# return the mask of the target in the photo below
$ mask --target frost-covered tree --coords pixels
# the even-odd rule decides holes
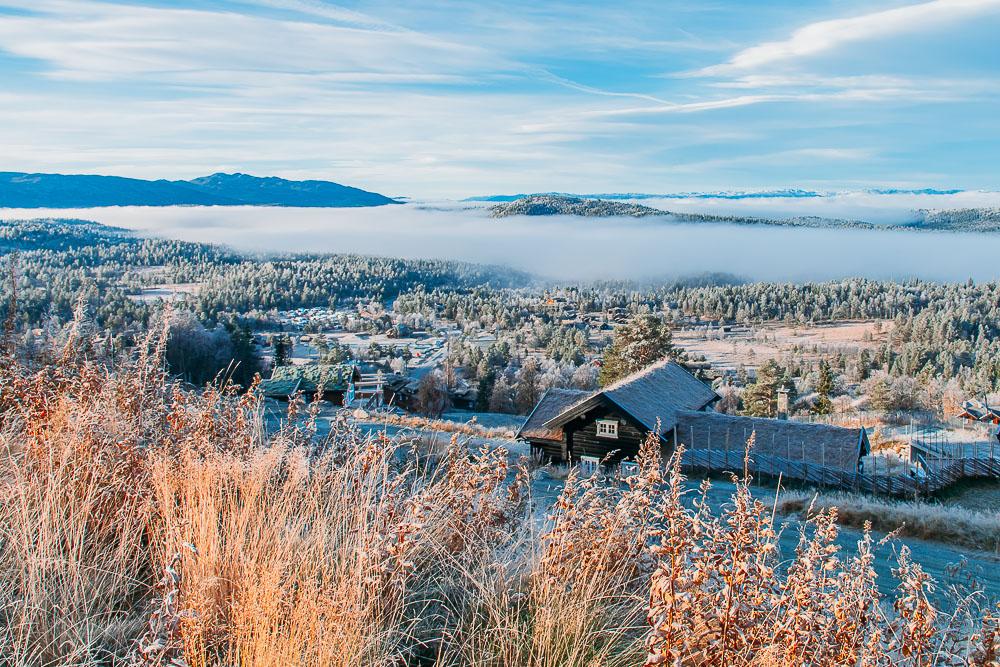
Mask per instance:
[[[416,397],[419,411],[433,417],[439,417],[447,408],[449,404],[449,398],[447,385],[445,377],[440,371],[434,370],[424,375],[419,382]]]
[[[506,413],[514,413],[513,390],[509,381],[506,376],[502,375],[497,378],[490,395],[489,406],[489,412]]]
[[[751,416],[764,417],[775,417],[777,413],[777,392],[781,385],[784,372],[775,360],[770,359],[757,369],[755,381],[747,386],[742,393],[742,400],[744,408],[744,414]]]
[[[831,399],[831,394],[834,388],[834,377],[832,369],[826,360],[821,360],[819,366],[819,375],[816,387],[817,397],[813,407],[813,412],[818,415],[826,415],[832,413],[833,405]]]
[[[673,345],[671,331],[659,316],[647,314],[635,317],[625,325],[616,330],[611,344],[605,352],[599,379],[602,386],[610,384],[623,377],[640,370],[666,357],[677,359],[681,357],[680,351]]]

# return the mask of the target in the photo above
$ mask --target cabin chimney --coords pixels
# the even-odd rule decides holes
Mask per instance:
[[[782,420],[787,420],[789,412],[789,391],[785,388],[777,390],[777,419]]]

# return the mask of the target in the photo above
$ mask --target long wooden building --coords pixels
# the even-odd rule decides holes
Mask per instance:
[[[675,362],[664,360],[597,391],[591,392],[551,388],[542,398],[516,436],[528,441],[534,451],[555,462],[612,463],[634,458],[648,433],[656,431],[665,447],[669,447],[678,412],[682,410],[700,411],[709,408],[720,398],[712,389]]]
[[[709,412],[680,411],[677,415],[672,445],[683,444],[686,450],[685,462],[702,467],[739,470],[742,466],[747,441],[751,434],[755,434],[755,443],[751,453],[754,467],[760,470],[770,470],[801,478],[800,472],[810,466],[850,473],[863,472],[861,461],[871,450],[866,430],[862,428],[852,428],[777,419],[738,416]]]

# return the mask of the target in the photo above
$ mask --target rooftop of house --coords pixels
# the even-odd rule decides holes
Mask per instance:
[[[958,416],[970,419],[981,420],[1000,417],[1000,406],[991,406],[988,402],[975,399],[971,399],[963,402],[961,410]]]
[[[658,434],[662,435],[674,427],[676,411],[681,410],[700,410],[720,398],[710,387],[692,375],[679,364],[669,359],[665,359],[602,388],[592,392],[564,389],[553,389],[546,392],[519,432],[518,437],[534,439],[561,440],[563,425],[606,401],[610,402],[628,414],[650,431],[658,430]]]
[[[262,390],[266,396],[289,395],[298,391],[305,393],[314,393],[322,386],[324,391],[342,391],[347,389],[351,382],[357,379],[360,374],[357,368],[350,364],[305,364],[303,365],[288,365],[276,367],[272,373],[272,377],[262,383]],[[290,387],[294,387],[291,391],[285,392]]]
[[[678,411],[675,434],[676,442],[690,449],[706,449],[737,452],[736,462],[742,459],[750,435],[755,433],[755,443],[750,456],[755,452],[795,462],[802,462],[855,472],[860,457],[870,452],[865,428],[848,428],[830,425],[765,418],[737,416],[712,412]]]
[[[554,388],[548,390],[542,397],[516,435],[517,438],[523,438],[558,441],[562,438],[562,427],[550,428],[545,425],[548,421],[586,397],[590,396],[592,392],[579,390]]]

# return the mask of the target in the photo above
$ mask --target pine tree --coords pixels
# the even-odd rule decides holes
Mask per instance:
[[[612,342],[604,354],[599,380],[602,386],[606,386],[625,376],[640,370],[666,357],[680,360],[681,354],[673,344],[671,330],[657,315],[648,314],[635,317],[627,324],[617,329]]]
[[[475,407],[476,412],[485,412],[489,411],[490,403],[490,399],[496,380],[496,373],[491,369],[486,372],[479,377]]]
[[[288,365],[290,356],[291,346],[291,341],[286,334],[276,337],[273,344],[273,369],[281,366]]]
[[[766,417],[775,417],[777,413],[777,393],[783,374],[781,367],[773,359],[768,361],[757,369],[756,381],[746,387],[742,395],[744,407],[744,414],[749,416]]]
[[[539,367],[537,361],[533,358],[527,360],[518,375],[514,399],[515,407],[519,413],[524,414],[529,412],[534,408],[538,401],[539,396],[538,386],[539,374]]]
[[[832,412],[832,403],[830,395],[834,387],[834,378],[832,370],[826,360],[821,360],[819,367],[819,377],[816,388],[818,396],[813,408],[813,412],[818,415],[826,415]]]

